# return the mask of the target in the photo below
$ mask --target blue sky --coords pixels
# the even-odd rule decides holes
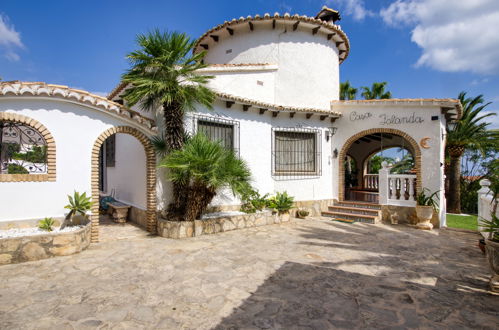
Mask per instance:
[[[155,28],[184,31],[195,39],[212,27],[231,19],[243,16],[277,12],[314,16],[324,4],[340,10],[342,15],[341,25],[351,41],[350,57],[340,66],[341,81],[348,80],[355,86],[364,86],[376,81],[386,81],[394,97],[407,98],[441,98],[456,97],[460,91],[468,91],[469,95],[484,94],[487,101],[493,101],[489,111],[499,110],[499,38],[491,25],[499,26],[499,0],[464,0],[456,6],[456,0],[349,0],[321,1],[317,0],[193,1],[152,1],[104,0],[68,1],[52,0],[27,2],[3,1],[0,5],[0,76],[5,80],[42,81],[66,85],[100,93],[109,92],[119,81],[120,76],[128,66],[124,56],[135,48],[134,41],[135,35]]]

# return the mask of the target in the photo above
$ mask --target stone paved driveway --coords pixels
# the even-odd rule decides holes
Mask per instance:
[[[273,329],[384,328],[496,328],[499,323],[499,297],[486,293],[488,274],[485,258],[476,247],[477,235],[446,230],[426,232],[403,226],[393,226],[358,224],[353,225],[315,220],[304,220],[282,225],[276,225],[184,240],[169,240],[157,237],[139,237],[96,244],[79,255],[0,267],[0,329],[140,329],[144,328],[185,329]]]

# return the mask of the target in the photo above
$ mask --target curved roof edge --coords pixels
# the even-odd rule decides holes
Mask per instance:
[[[29,97],[52,97],[56,99],[63,99],[70,102],[77,103],[86,106],[91,106],[117,117],[130,121],[149,132],[153,132],[157,129],[154,120],[143,116],[139,113],[128,108],[118,103],[112,101],[107,98],[82,90],[72,88],[62,85],[49,84],[42,82],[32,82],[9,81],[5,82],[0,82],[0,97],[18,96]]]
[[[432,106],[438,106],[442,107],[444,113],[454,117],[455,118],[450,117],[450,119],[457,120],[461,119],[463,114],[463,110],[462,105],[458,99],[446,99],[426,98],[414,99],[407,98],[403,99],[380,99],[358,100],[335,100],[331,101],[331,106],[340,105],[393,105],[409,105]]]
[[[194,53],[201,51],[201,43],[212,34],[223,29],[230,28],[232,26],[244,23],[251,23],[259,21],[293,21],[297,23],[302,22],[314,25],[313,34],[317,33],[317,28],[322,28],[330,31],[328,38],[335,42],[339,52],[339,62],[340,64],[348,57],[350,49],[350,45],[348,37],[339,25],[333,24],[314,17],[302,16],[297,14],[293,15],[287,13],[283,15],[276,13],[273,16],[267,13],[263,16],[257,15],[253,16],[241,17],[238,19],[232,19],[231,21],[227,21],[207,31],[197,40],[193,49]],[[231,36],[235,31],[228,30]],[[334,38],[335,35],[339,36],[340,40]],[[218,40],[218,36],[214,36],[214,39]],[[343,45],[342,49],[339,48]]]
[[[222,100],[235,102],[244,105],[248,105],[253,106],[264,109],[263,108],[276,111],[296,112],[305,113],[316,113],[321,114],[328,115],[333,118],[339,118],[343,114],[327,109],[320,109],[316,108],[300,107],[281,105],[263,102],[255,100],[237,96],[231,94],[216,92],[217,97]]]

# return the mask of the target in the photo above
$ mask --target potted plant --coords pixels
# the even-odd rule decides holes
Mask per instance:
[[[305,219],[310,213],[310,212],[304,209],[298,209],[296,213],[297,217],[301,219]]]
[[[491,213],[491,220],[481,219],[482,226],[484,229],[484,231],[489,233],[485,244],[487,259],[489,263],[490,267],[492,271],[492,276],[490,280],[490,287],[493,292],[499,292],[499,218],[496,214],[497,205],[498,201],[494,201],[494,205],[493,210]]]
[[[85,192],[81,194],[75,191],[73,197],[68,195],[69,204],[63,207],[70,210],[63,222],[60,228],[61,230],[68,226],[73,226],[85,224],[89,221],[86,214],[91,208],[92,204],[91,197],[87,197]]]
[[[292,207],[293,206],[294,198],[293,197],[288,195],[286,191],[282,193],[276,193],[276,196],[272,197],[269,201],[269,207],[275,210],[281,218],[282,223],[283,222],[287,222],[290,218],[289,211]]]
[[[416,214],[418,219],[417,228],[427,230],[431,230],[433,227],[431,220],[433,216],[433,212],[437,210],[438,200],[437,194],[439,191],[430,194],[429,189],[425,188],[417,194],[416,199],[417,204],[416,207]]]

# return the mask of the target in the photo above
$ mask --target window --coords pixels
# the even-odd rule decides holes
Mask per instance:
[[[273,130],[273,175],[280,176],[320,175],[320,163],[321,159],[320,148],[320,130],[290,128],[288,129],[281,128]]]
[[[47,153],[47,142],[40,132],[34,128],[23,123],[10,121],[0,121],[0,174],[48,174]]]
[[[106,162],[106,167],[115,167],[116,147],[116,134],[109,136],[105,141],[105,148],[106,158],[105,156]]]
[[[239,152],[239,124],[237,121],[233,121],[219,118],[204,117],[198,116],[193,119],[195,120],[196,132],[205,134],[210,140],[215,141],[219,141],[225,148],[233,150],[237,153]]]

